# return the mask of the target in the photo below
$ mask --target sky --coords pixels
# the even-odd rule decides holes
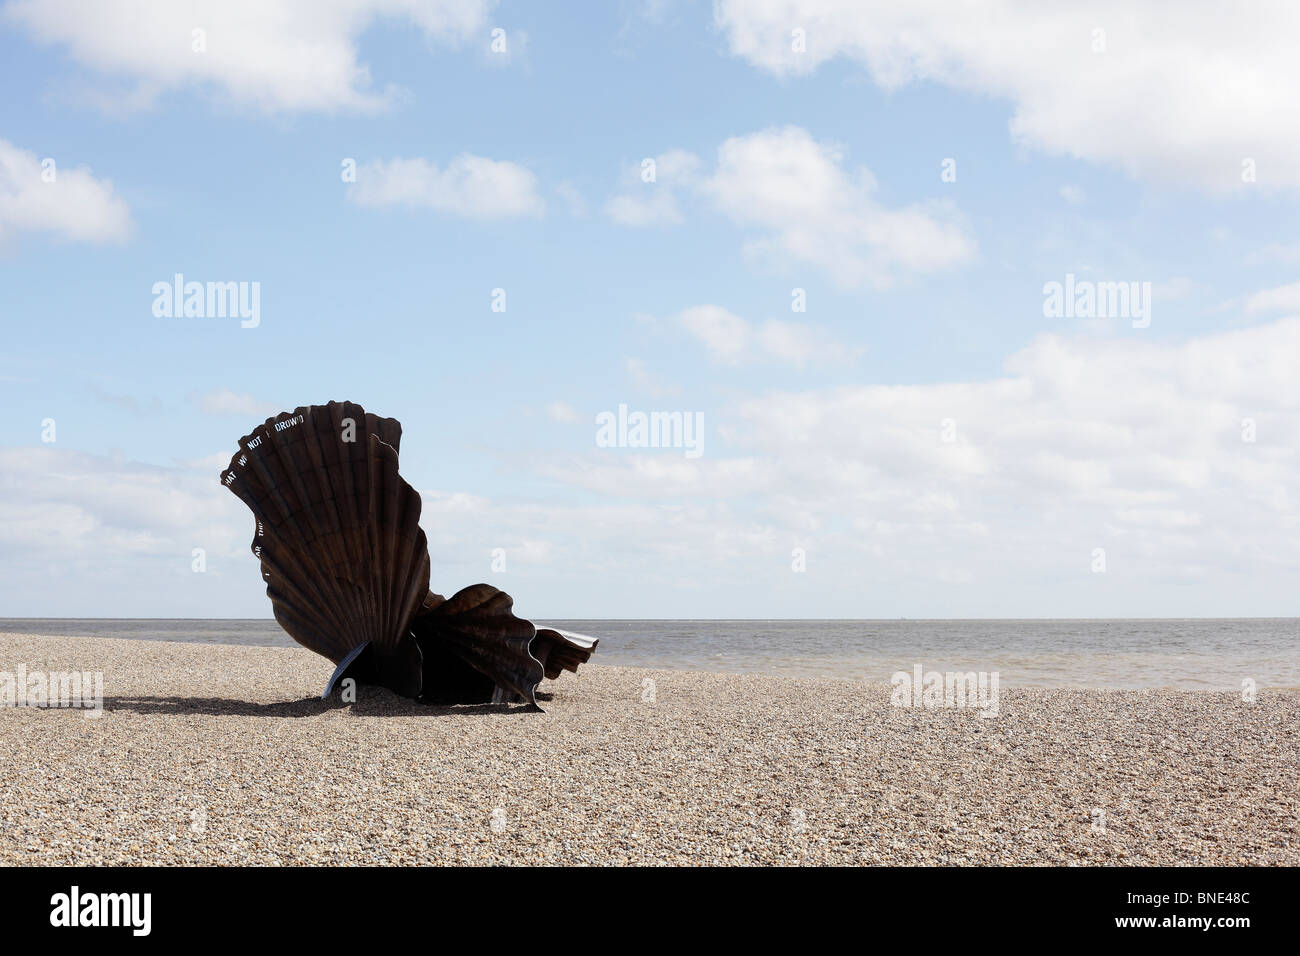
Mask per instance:
[[[0,538],[0,617],[270,617],[246,508],[218,482],[242,435],[276,412],[345,398],[403,423],[401,474],[421,493],[436,592],[485,581],[511,592],[520,615],[538,618],[1230,617],[1299,615],[1300,361],[1300,8],[1294,4],[1124,3],[871,4],[857,0],[534,4],[485,0],[10,0],[0,3]],[[243,314],[169,314],[163,288],[182,282],[242,284]],[[678,413],[700,433],[652,448],[600,425],[622,414]]]

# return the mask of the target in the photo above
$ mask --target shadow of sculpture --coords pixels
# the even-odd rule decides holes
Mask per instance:
[[[402,697],[382,688],[362,687],[355,702],[345,703],[336,696],[326,700],[316,696],[297,700],[262,703],[229,698],[169,696],[142,696],[136,695],[106,696],[103,701],[103,710],[110,713],[118,711],[149,715],[187,715],[286,718],[290,719],[320,716],[330,711],[345,710],[356,716],[410,716],[429,717],[480,714],[506,714],[532,712],[533,708],[526,704],[448,704],[426,703]],[[551,700],[552,694],[537,694],[539,700]]]

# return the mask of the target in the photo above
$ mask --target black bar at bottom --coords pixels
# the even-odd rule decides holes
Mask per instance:
[[[1180,868],[1176,869],[789,869],[567,870],[541,873],[523,869],[168,869],[14,868],[1,872],[0,919],[7,944],[72,937],[90,943],[115,937],[126,944],[203,942],[209,944],[338,942],[344,926],[383,936],[387,923],[395,934],[412,925],[517,927],[525,938],[575,933],[609,920],[651,932],[688,919],[762,933],[788,923],[809,936],[838,926],[862,935],[902,927],[935,940],[974,940],[963,931],[979,928],[1056,933],[1043,939],[1185,939],[1193,935],[1229,945],[1287,929],[1295,871],[1287,869]]]

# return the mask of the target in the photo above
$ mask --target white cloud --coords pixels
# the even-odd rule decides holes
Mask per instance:
[[[94,242],[121,241],[130,234],[132,226],[128,205],[115,193],[111,181],[96,179],[86,167],[67,168],[60,165],[56,156],[52,169],[53,181],[47,181],[49,173],[43,178],[42,157],[0,139],[0,242],[21,232],[47,232],[66,239]]]
[[[717,305],[702,305],[685,309],[673,318],[676,324],[706,347],[715,360],[727,365],[736,365],[759,361],[781,361],[801,368],[810,364],[835,364],[851,361],[859,354],[860,350],[847,347],[833,340],[822,330],[803,323],[771,319],[760,323],[751,322]]]
[[[671,185],[691,185],[699,180],[702,169],[701,159],[690,151],[682,149],[673,149],[654,157],[656,182]],[[639,179],[641,166],[634,170]]]
[[[204,474],[218,474],[226,470],[230,462],[231,456],[228,451],[220,451],[194,458],[182,459],[175,459],[173,463],[184,470],[197,471]]]
[[[680,208],[679,194],[699,185],[701,162],[698,156],[685,150],[675,149],[625,167],[622,176],[625,191],[607,200],[605,207],[605,214],[616,224],[633,227],[643,227],[676,225],[683,222],[685,218]]]
[[[1300,318],[1174,343],[1045,336],[1007,360],[1005,376],[986,380],[920,385],[866,385],[771,393],[740,400],[718,417],[717,440],[703,458],[596,451],[552,469],[554,475],[617,500],[648,498],[699,506],[753,499],[756,510],[711,511],[707,519],[716,534],[764,528],[771,560],[780,560],[779,544],[816,546],[821,574],[836,576],[822,593],[863,580],[915,590],[922,601],[946,599],[929,588],[967,582],[975,588],[954,610],[982,605],[980,589],[996,585],[1001,613],[1062,610],[1075,590],[1113,611],[1135,605],[1105,603],[1124,590],[1137,607],[1153,608],[1152,582],[1215,581],[1239,594],[1258,586],[1262,595],[1300,570],[1300,390],[1294,380],[1294,356],[1300,353]],[[1106,548],[1112,576],[1102,592],[1089,567],[1092,548]],[[1052,598],[1045,603],[1024,591],[1025,581]],[[1254,440],[1243,440],[1248,419]]]
[[[570,214],[576,218],[584,218],[588,215],[587,203],[581,192],[571,182],[560,182],[555,187],[555,192],[564,202]]]
[[[1273,242],[1248,255],[1245,260],[1246,265],[1257,265],[1276,262],[1291,265],[1300,265],[1300,242],[1290,243],[1283,243]]]
[[[962,382],[826,387],[743,396],[709,415],[705,456],[690,460],[673,450],[598,449],[520,453],[521,468],[597,497],[520,501],[459,491],[422,493],[436,588],[444,593],[488,576],[491,549],[506,548],[510,589],[523,613],[718,615],[924,613],[960,616],[1286,613],[1300,565],[1300,394],[1293,357],[1300,353],[1300,317],[1179,342],[1045,336],[1008,358],[1000,376]],[[199,460],[199,470],[157,467],[51,447],[0,449],[0,600],[33,613],[103,615],[105,594],[148,594],[136,604],[112,604],[117,614],[266,614],[246,510],[218,482],[215,461]],[[789,572],[792,547],[809,549],[808,575]],[[208,574],[189,571],[193,547],[207,549]],[[1091,554],[1106,548],[1108,573],[1091,573]],[[1243,420],[1250,419],[1255,441],[1243,440]],[[141,576],[164,585],[140,591]]]
[[[855,285],[865,279],[886,286],[898,272],[928,272],[962,263],[974,255],[974,242],[951,208],[941,203],[888,209],[874,199],[876,181],[868,169],[845,170],[840,148],[817,142],[801,127],[785,127],[729,139],[720,146],[718,167],[704,188],[716,205],[736,223],[757,228],[767,234],[749,243],[747,248],[765,257],[819,265],[843,285]]]
[[[646,362],[640,358],[631,357],[625,360],[625,368],[636,387],[642,391],[656,398],[679,394],[680,390],[676,385],[662,380],[650,370]]]
[[[178,480],[178,471],[55,448],[2,448],[0,453],[7,489],[0,517],[0,538],[6,545],[31,549],[34,555],[68,554],[85,547],[87,556],[103,558],[146,553],[164,543],[177,547],[195,537],[181,529],[194,530],[212,518],[213,510],[200,499],[213,497],[188,479]],[[209,483],[216,481],[216,473],[204,476]]]
[[[1215,515],[1208,538],[1200,543],[1208,559],[1246,551],[1298,522],[1297,497],[1300,392],[1288,367],[1300,344],[1300,319],[1205,337],[1180,345],[1138,344],[1127,341],[1044,337],[1006,362],[1010,377],[983,382],[922,386],[861,386],[763,397],[742,404],[734,441],[780,461],[811,495],[824,495],[827,507],[849,506],[869,486],[872,496],[889,495],[900,506],[929,491],[953,502],[951,521],[978,522],[1030,547],[1035,536],[1054,533],[1038,523],[1045,518],[1082,535],[1099,534],[1106,523],[1133,529],[1181,527],[1202,523],[1170,515]],[[1255,422],[1257,442],[1242,441],[1243,419]],[[953,441],[942,441],[944,420],[951,420]],[[1286,546],[1287,561],[1300,559],[1300,548]]]
[[[261,401],[246,393],[237,393],[229,389],[222,388],[209,391],[198,396],[196,400],[202,413],[212,415],[242,416],[255,418],[260,421],[273,416],[284,410],[273,403]]]
[[[675,225],[685,220],[678,197],[687,193],[704,199],[736,224],[755,233],[745,244],[746,252],[786,272],[793,265],[809,264],[824,270],[842,286],[855,286],[867,281],[886,287],[902,274],[935,271],[964,263],[973,257],[976,243],[952,206],[942,201],[889,209],[875,199],[876,181],[867,168],[846,169],[842,150],[833,144],[819,143],[803,128],[788,126],[731,138],[719,146],[717,167],[706,173],[695,155],[678,149],[655,158],[657,174],[655,182],[634,184],[606,204],[606,213],[617,223],[634,226]]]
[[[1250,314],[1285,312],[1300,312],[1300,282],[1260,291],[1249,296],[1245,304],[1245,311]]]
[[[1187,182],[1219,190],[1241,186],[1242,160],[1254,158],[1260,184],[1300,185],[1300,113],[1292,107],[1300,97],[1300,62],[1294,52],[1300,37],[1300,6],[1283,1],[1251,5],[1249,15],[1230,15],[1214,2],[1135,5],[1115,0],[1080,5],[1043,3],[1027,0],[991,5],[924,0],[900,4],[859,0],[717,0],[714,17],[733,53],[776,75],[807,73],[840,56],[861,62],[879,85],[890,90],[928,81],[1007,100],[1013,105],[1012,137],[1044,151],[1114,165],[1157,183]],[[793,29],[806,31],[806,52],[794,51]]]
[[[108,390],[92,382],[88,387],[97,402],[115,406],[136,415],[155,415],[163,411],[166,406],[158,396],[142,397],[131,394],[122,394]]]
[[[624,454],[617,452],[591,452],[583,458],[541,459],[536,463],[544,474],[572,485],[625,501],[666,499],[691,499],[696,508],[709,508],[711,504],[723,505],[729,497],[757,493],[776,494],[780,489],[769,463],[739,457],[687,459],[680,454]],[[726,513],[725,505],[717,513]]]
[[[422,207],[465,218],[482,220],[542,215],[545,204],[538,194],[536,177],[529,169],[516,163],[463,154],[454,159],[443,169],[421,158],[373,162],[358,168],[357,181],[349,190],[349,198],[360,205],[371,206],[402,205]]]
[[[241,0],[192,0],[182,4],[157,4],[147,0],[13,0],[4,9],[5,18],[24,27],[41,42],[65,47],[75,60],[99,73],[121,76],[136,84],[126,95],[145,104],[162,91],[185,86],[215,87],[231,99],[271,111],[375,111],[392,104],[396,87],[372,91],[369,68],[357,60],[357,40],[373,22],[385,18],[412,23],[430,40],[456,44],[485,29],[489,0]],[[195,30],[204,30],[204,52],[195,52]]]
[[[704,554],[713,562],[747,559],[778,544],[771,529],[758,522],[735,517],[721,504],[618,501],[577,504],[478,498],[457,508],[450,500],[461,496],[422,491],[426,515],[432,506],[437,515],[424,522],[434,560],[433,587],[451,589],[489,573],[489,556],[494,548],[504,548],[508,576],[495,581],[513,594],[517,611],[544,619],[540,606],[558,607],[556,592],[587,595],[575,608],[600,605],[610,597],[609,613],[637,609],[636,613],[652,617],[657,606],[662,613],[665,595],[687,580],[695,589],[717,579],[713,574],[701,575],[695,563]],[[568,472],[568,463],[544,469],[557,480],[581,486],[589,477],[580,462],[577,475]],[[643,597],[620,596],[603,585],[593,588],[592,581],[634,581],[633,591]],[[656,499],[653,476],[647,472],[648,494]]]
[[[1171,301],[1185,299],[1193,295],[1201,295],[1209,293],[1209,287],[1203,283],[1186,276],[1173,276],[1162,282],[1155,283],[1152,287],[1152,298],[1161,301]]]
[[[557,400],[548,404],[545,409],[548,416],[552,421],[564,424],[571,424],[577,422],[579,417],[572,405],[561,400]]]
[[[1070,205],[1082,205],[1086,200],[1086,194],[1082,187],[1072,184],[1067,184],[1060,187],[1059,193],[1063,200]]]
[[[270,111],[373,111],[389,106],[397,89],[372,90],[370,68],[358,61],[357,39],[378,19],[398,20],[417,26],[430,41],[456,44],[484,31],[491,0],[189,0],[184,3],[156,3],[149,0],[11,0],[4,9],[5,18],[24,27],[41,42],[61,46],[79,63],[99,73],[124,77],[138,85],[126,95],[146,102],[163,90],[191,86],[214,87],[231,99]],[[195,52],[194,29],[204,29],[204,52]]]
[[[0,449],[0,568],[0,596],[7,607],[24,609],[20,613],[95,617],[111,612],[127,616],[229,616],[229,596],[250,588],[259,594],[257,564],[249,549],[254,523],[242,505],[218,484],[219,469],[166,468],[50,446]],[[207,573],[194,573],[195,548],[202,549]]]
[[[719,306],[704,305],[686,309],[677,316],[677,321],[687,332],[704,345],[715,358],[727,364],[739,364],[753,348],[753,332],[749,322]]]

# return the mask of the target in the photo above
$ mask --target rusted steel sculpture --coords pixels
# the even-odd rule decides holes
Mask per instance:
[[[535,625],[512,614],[513,598],[489,584],[471,585],[448,599],[432,592],[426,536],[419,526],[421,496],[397,473],[401,426],[396,419],[381,418],[350,402],[332,402],[280,413],[246,435],[220,480],[248,506],[257,520],[252,552],[259,558],[276,619],[293,639],[337,664],[322,696],[328,697],[343,678],[384,686],[404,696],[437,703],[525,702],[537,708],[536,689],[543,677],[554,679],[588,661],[596,646],[596,639]]]

